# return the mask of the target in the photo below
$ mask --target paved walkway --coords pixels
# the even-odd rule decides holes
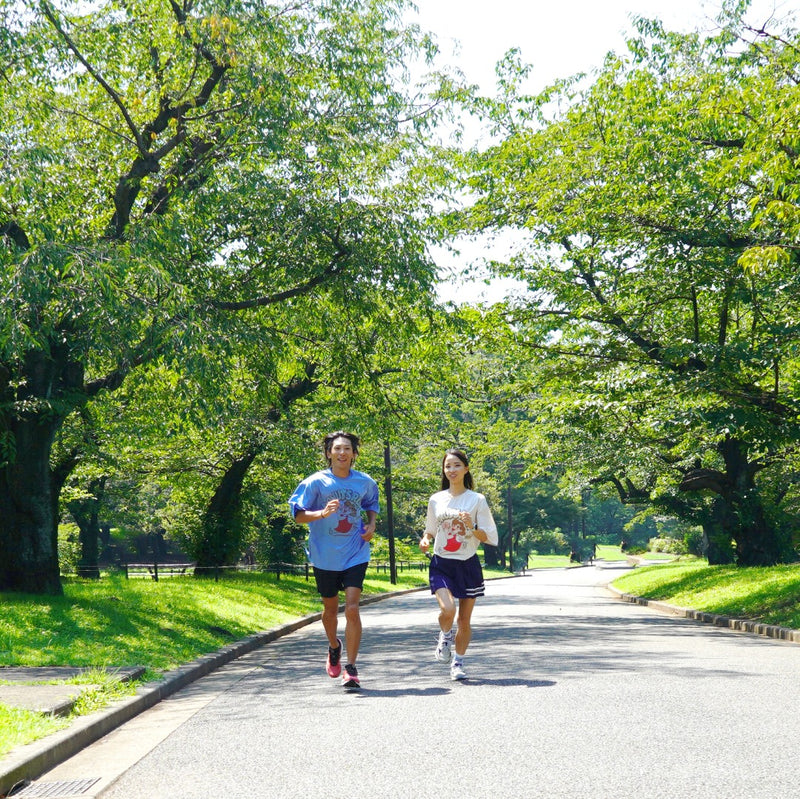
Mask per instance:
[[[365,688],[357,695],[347,694],[323,673],[324,640],[318,621],[232,662],[163,701],[45,775],[31,787],[86,785],[77,796],[134,799],[276,796],[281,799],[341,796],[450,798],[515,797],[751,799],[800,796],[796,779],[800,646],[720,629],[619,601],[601,587],[619,572],[589,568],[545,571],[489,584],[475,611],[473,643],[466,662],[471,680],[452,684],[444,667],[432,660],[436,605],[425,591],[393,598],[364,607],[365,639],[359,663]]]

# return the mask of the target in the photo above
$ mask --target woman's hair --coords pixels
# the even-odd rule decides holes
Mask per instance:
[[[324,454],[329,466],[331,463],[331,452],[334,441],[338,438],[345,438],[349,440],[352,446],[354,455],[358,455],[360,442],[359,437],[354,434],[342,431],[338,431],[329,434],[325,437],[323,442]]]
[[[445,490],[450,487],[450,483],[444,472],[444,463],[448,456],[452,455],[458,458],[467,467],[469,467],[469,462],[466,453],[459,449],[448,449],[445,453],[442,460],[441,475],[441,489]],[[473,480],[471,471],[467,471],[464,476],[464,486],[468,489],[473,489]]]

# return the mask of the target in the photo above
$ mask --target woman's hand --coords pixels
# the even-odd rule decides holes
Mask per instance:
[[[458,515],[459,520],[463,523],[464,529],[467,533],[471,533],[474,531],[474,527],[472,518],[471,514],[467,511],[460,511]]]

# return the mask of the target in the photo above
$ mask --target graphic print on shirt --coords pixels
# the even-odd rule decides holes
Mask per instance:
[[[465,540],[472,535],[471,531],[468,531],[463,521],[459,518],[458,511],[449,511],[437,519],[440,529],[444,532],[446,540],[443,550],[447,552],[457,552],[462,546]]]
[[[360,493],[351,489],[338,489],[329,494],[326,501],[333,499],[339,499],[339,506],[337,510],[338,523],[331,530],[332,534],[345,535],[349,535],[354,527],[358,527],[361,521],[360,508]]]

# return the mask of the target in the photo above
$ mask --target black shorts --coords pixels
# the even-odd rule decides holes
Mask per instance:
[[[484,581],[482,568],[477,554],[466,560],[461,560],[436,556],[431,559],[429,567],[429,583],[432,595],[441,588],[447,588],[455,598],[474,598],[484,595]]]
[[[336,571],[313,568],[317,589],[321,597],[326,598],[337,596],[339,592],[349,587],[362,589],[368,565],[368,561],[353,566],[343,571]]]

